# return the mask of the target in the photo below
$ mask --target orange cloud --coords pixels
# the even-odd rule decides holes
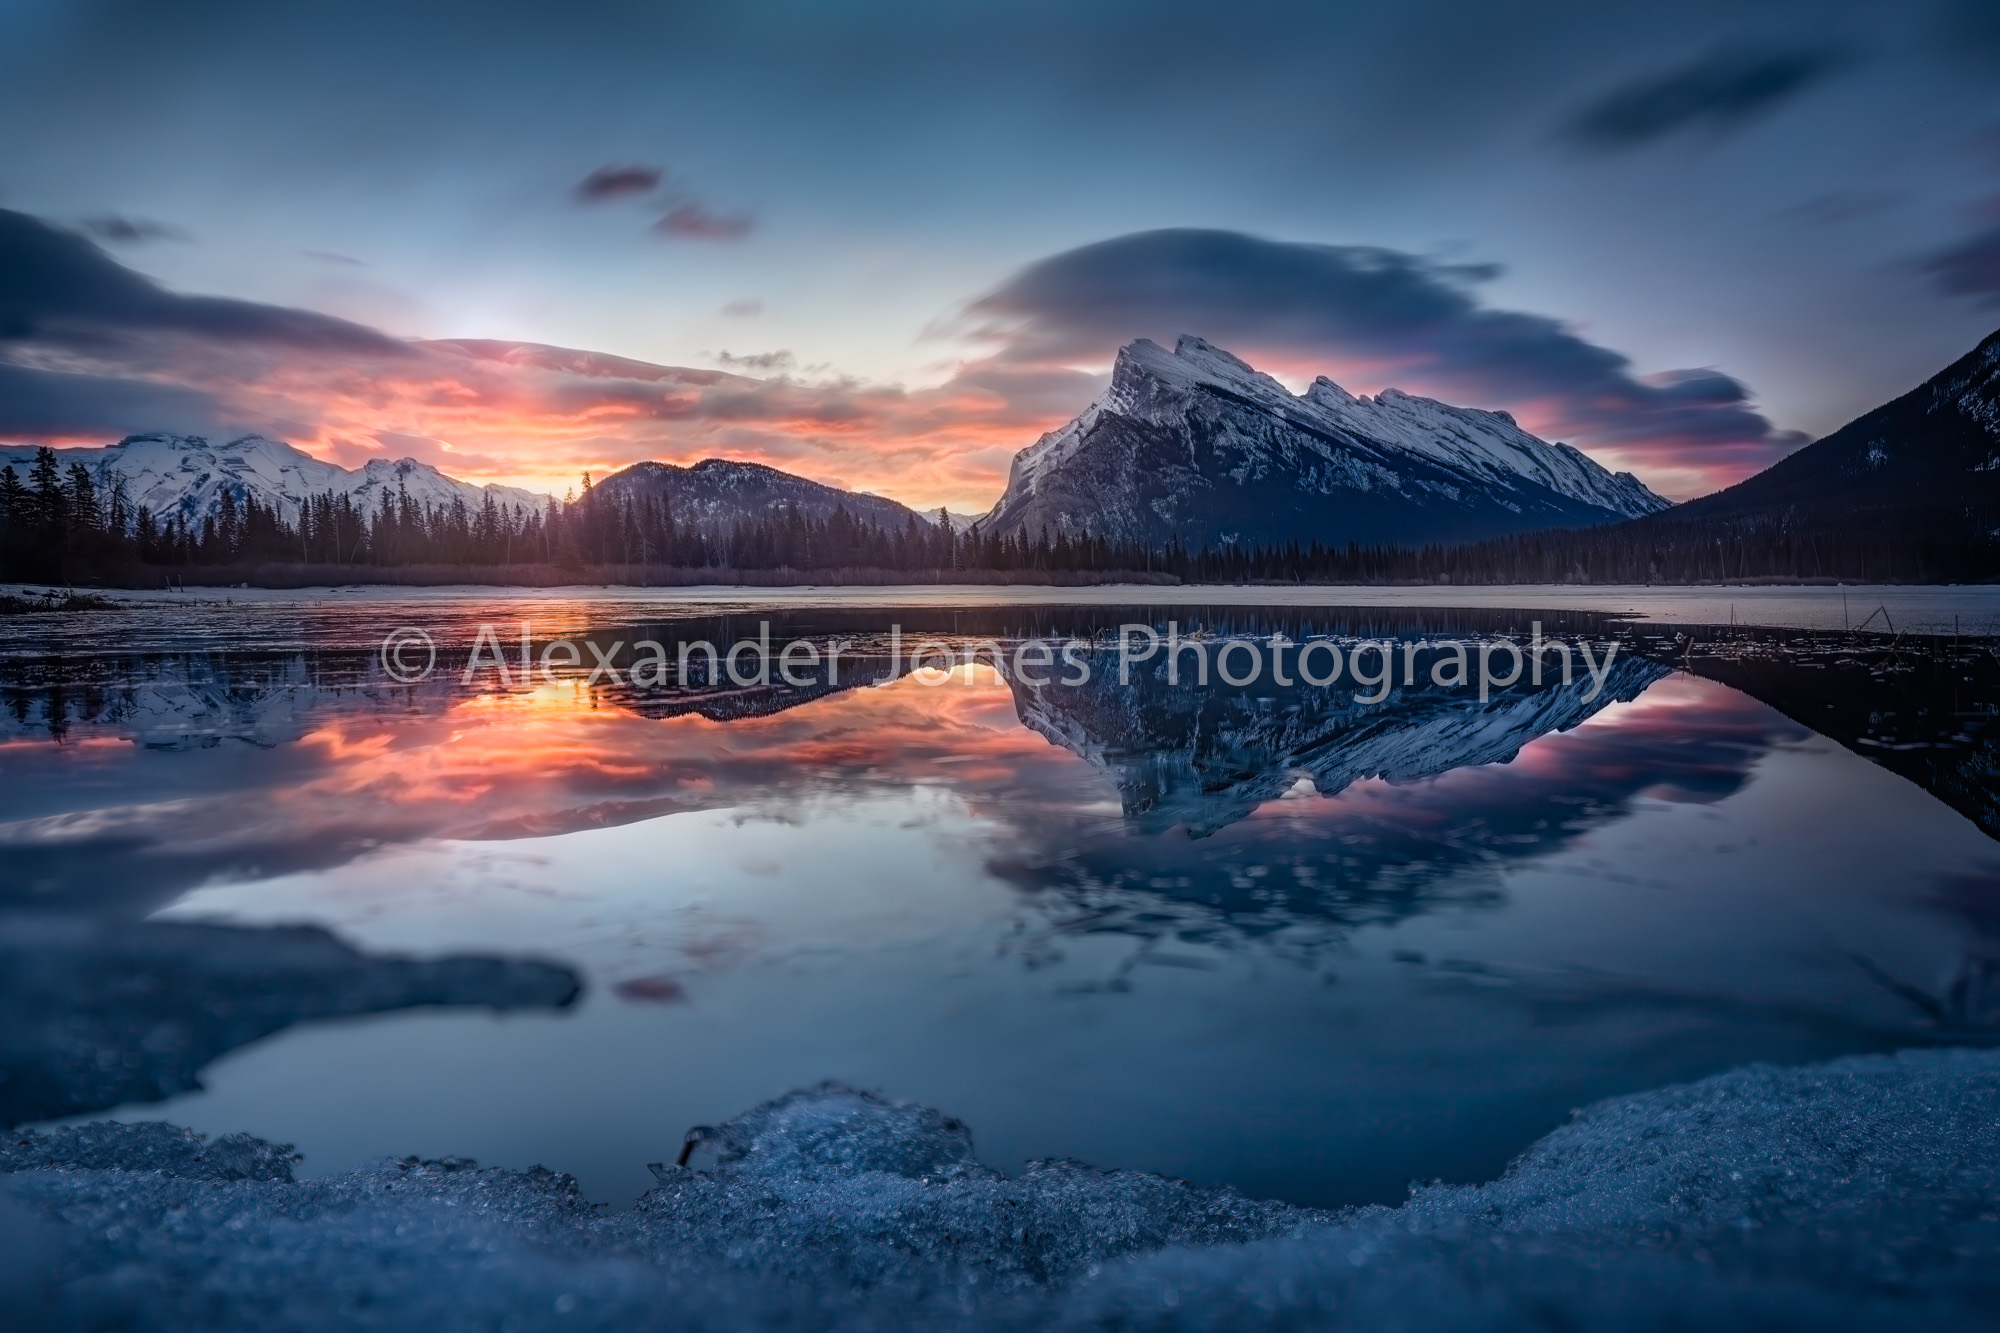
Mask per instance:
[[[985,509],[999,495],[1013,453],[1081,408],[1095,386],[1085,374],[1066,374],[1053,394],[1046,375],[996,377],[975,363],[937,388],[915,389],[847,380],[759,379],[716,370],[663,366],[606,355],[528,344],[471,340],[409,343],[397,355],[343,354],[162,339],[124,340],[102,360],[85,350],[66,353],[63,369],[197,388],[217,404],[216,415],[237,429],[270,434],[349,467],[378,456],[415,456],[467,481],[502,482],[562,493],[587,472],[600,476],[646,458],[683,464],[718,455],[764,463],[840,487],[879,492],[920,508]]]

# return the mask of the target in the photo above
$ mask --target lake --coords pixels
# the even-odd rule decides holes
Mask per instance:
[[[1060,590],[839,590],[155,594],[119,611],[1,621],[0,1110],[13,1125],[152,1118],[297,1144],[307,1174],[406,1153],[571,1171],[592,1198],[624,1207],[684,1136],[787,1089],[831,1079],[938,1106],[970,1123],[991,1165],[1055,1156],[1164,1173],[1305,1204],[1396,1201],[1412,1179],[1484,1180],[1583,1103],[1758,1061],[1787,1062],[2000,1037],[2000,599],[1988,590],[1508,590],[1442,598],[1445,590]]]

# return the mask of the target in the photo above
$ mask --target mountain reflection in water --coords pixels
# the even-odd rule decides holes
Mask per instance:
[[[2000,662],[1989,643],[1731,629],[1661,630],[1572,613],[1068,608],[802,612],[592,623],[588,606],[546,631],[598,643],[847,637],[857,646],[838,684],[642,688],[575,668],[531,687],[456,676],[478,624],[464,615],[439,629],[441,672],[410,686],[387,679],[370,641],[408,612],[272,633],[272,650],[167,642],[40,656],[18,641],[0,662],[8,820],[0,826],[0,908],[6,941],[65,940],[32,990],[0,991],[16,1032],[59,1030],[57,969],[73,972],[101,1060],[22,1038],[0,1045],[0,1090],[15,1089],[16,1119],[179,1095],[200,1062],[295,1023],[416,1005],[561,1006],[573,972],[591,984],[561,1059],[578,1060],[663,1024],[683,1045],[670,1070],[604,1093],[619,1124],[651,1123],[667,1077],[691,1122],[797,1082],[840,1075],[939,1103],[997,1130],[998,1156],[1064,1152],[1318,1201],[1395,1196],[1403,1178],[1487,1171],[1578,1101],[1756,1058],[1792,1059],[1987,1034],[1998,1024],[1992,838],[2000,829]],[[1621,644],[1604,682],[1478,691],[1415,680],[1366,705],[1353,684],[1171,682],[1157,660],[1118,680],[1117,626],[1171,620],[1186,634],[1437,642],[1529,633]],[[124,958],[251,977],[255,1016],[200,1027],[165,1067],[146,1055],[179,999],[103,999]],[[1035,686],[979,663],[931,686],[889,667],[890,622],[901,644],[1080,640],[1089,682]],[[277,1121],[214,1126],[303,1139],[310,1167],[367,1149],[406,1151],[397,1123],[329,1130],[291,1096],[218,1090],[169,1103],[178,1120],[233,1114]],[[485,954],[441,961],[341,958],[270,929],[271,955],[312,960],[244,971],[260,927],[304,920],[331,927],[371,952]],[[527,1152],[534,1117],[477,1109],[472,1087],[433,1108],[493,1118],[494,1153]],[[734,851],[733,870],[703,869],[704,847],[847,847],[798,862]],[[546,1029],[517,1020],[477,1039],[530,1059]],[[422,1060],[376,1055],[366,1078],[423,1086]],[[930,887],[887,887],[912,855],[935,859]],[[606,1131],[605,1160],[659,1157]],[[561,1143],[530,1154],[592,1177]],[[228,919],[215,935],[145,917]],[[268,1041],[228,1068],[287,1058]],[[1868,821],[1895,812],[1908,840]]]

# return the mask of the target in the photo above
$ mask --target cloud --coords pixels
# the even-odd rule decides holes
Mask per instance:
[[[659,186],[665,175],[661,168],[644,165],[618,166],[606,165],[593,171],[574,187],[574,196],[583,203],[597,203],[649,193]]]
[[[1925,259],[1919,266],[1937,290],[1949,295],[1975,297],[1983,304],[2000,304],[2000,226],[1992,226]]]
[[[164,430],[179,433],[207,433],[217,430],[218,406],[210,394],[182,386],[111,376],[61,372],[0,363],[0,437],[44,442],[77,441],[93,443],[130,434]]]
[[[302,249],[299,253],[303,256],[322,262],[349,267],[367,267],[364,261],[341,253],[312,249]]]
[[[764,312],[765,306],[763,300],[753,299],[740,299],[727,302],[719,308],[719,314],[734,318],[750,318],[759,316]]]
[[[1632,150],[1685,130],[1727,131],[1797,95],[1835,72],[1845,61],[1843,53],[1831,48],[1715,51],[1667,74],[1639,79],[1583,107],[1564,124],[1564,137],[1586,148],[1605,151]]]
[[[797,364],[796,356],[789,350],[784,349],[752,354],[733,354],[725,349],[712,354],[712,358],[719,364],[734,369],[755,371],[764,373],[787,372],[795,368]]]
[[[44,342],[85,344],[126,334],[171,332],[207,339],[315,349],[394,353],[403,344],[367,327],[308,311],[221,298],[174,294],[116,262],[86,238],[21,213],[0,209],[0,342],[33,338]]]
[[[1882,213],[1902,205],[1908,198],[1903,192],[1881,189],[1867,190],[1838,190],[1815,196],[1778,212],[1775,216],[1781,220],[1815,226],[1835,226]]]
[[[1135,337],[1199,333],[1281,373],[1331,373],[1359,390],[1395,384],[1457,402],[1512,409],[1531,430],[1575,442],[1677,494],[1711,488],[1767,462],[1792,441],[1773,433],[1736,380],[1713,369],[1640,375],[1622,355],[1590,342],[1551,318],[1483,305],[1476,291],[1493,266],[1444,263],[1385,249],[1281,243],[1223,231],[1166,231],[1120,237],[1033,263],[961,313],[952,330],[971,338],[972,353],[933,388],[862,382],[791,364],[782,353],[729,354],[718,369],[669,366],[596,352],[501,340],[408,341],[308,312],[168,293],[78,237],[14,213],[0,220],[0,432],[67,442],[161,428],[221,434],[259,431],[351,464],[388,448],[412,450],[459,475],[562,489],[584,470],[600,473],[649,457],[684,463],[715,455],[745,458],[929,508],[981,509],[996,496],[1015,451],[1077,413],[1102,386],[1114,349]]]
[[[1033,395],[1052,380],[1037,371],[990,370],[930,389],[864,383],[793,365],[783,352],[730,357],[739,369],[781,376],[765,379],[721,369],[668,366],[595,352],[500,340],[409,341],[309,312],[171,293],[116,262],[86,239],[27,216],[0,212],[0,438],[39,443],[96,443],[154,429],[213,435],[264,433],[349,465],[392,451],[406,451],[472,480],[507,480],[561,491],[586,469],[598,474],[648,457],[683,463],[721,454],[784,467],[832,484],[885,491],[915,504],[981,507],[996,495],[1014,450],[1083,404],[1090,378],[1070,374],[1070,399],[1055,409]]]
[[[722,214],[713,212],[700,203],[690,202],[675,206],[653,225],[654,232],[667,238],[722,241],[740,239],[749,234],[754,225],[754,218],[747,211]]]
[[[1280,242],[1227,231],[1180,229],[1136,233],[1074,249],[1029,265],[972,305],[950,329],[989,343],[1001,365],[1049,370],[1106,363],[1117,346],[1143,335],[1168,344],[1181,332],[1195,333],[1271,368],[1306,375],[1326,371],[1354,386],[1392,384],[1472,406],[1509,408],[1537,433],[1571,439],[1625,466],[1636,465],[1682,493],[1734,479],[1777,458],[1802,441],[1776,431],[1751,405],[1744,385],[1717,370],[1680,370],[1641,376],[1624,355],[1586,339],[1553,317],[1483,305],[1475,289],[1498,271],[1489,265],[1449,264],[1384,248]]]
[[[82,225],[85,231],[103,240],[120,244],[136,244],[159,240],[188,241],[192,239],[184,229],[173,225],[146,219],[133,219],[112,214],[85,220]]]

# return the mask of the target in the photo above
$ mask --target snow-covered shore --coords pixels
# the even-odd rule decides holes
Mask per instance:
[[[1796,1070],[1758,1066],[1593,1106],[1541,1140],[1489,1185],[1418,1187],[1403,1207],[1319,1212],[1130,1172],[1048,1161],[1010,1179],[977,1163],[966,1127],[936,1111],[829,1086],[767,1102],[709,1133],[690,1168],[656,1166],[659,1183],[632,1211],[604,1215],[557,1172],[480,1169],[467,1161],[380,1161],[334,1175],[294,1182],[288,1151],[242,1136],[208,1142],[167,1126],[101,1124],[0,1140],[0,1303],[22,1315],[12,1327],[205,1329],[1050,1328],[1092,1329],[1987,1328],[2000,1302],[2000,1052],[1952,1049],[1846,1059]],[[679,1127],[661,1126],[661,1157],[677,1155]]]

